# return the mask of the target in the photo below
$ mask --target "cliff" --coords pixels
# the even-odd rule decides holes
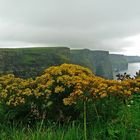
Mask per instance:
[[[62,47],[56,48],[50,47],[52,48],[31,48],[13,49],[0,49],[0,70],[1,74],[12,73],[13,73],[17,76],[23,77],[25,78],[30,77],[34,77],[41,74],[44,69],[54,65],[59,65],[63,63],[69,63],[70,53],[70,49],[68,48]]]
[[[70,53],[70,62],[74,64],[78,64],[82,66],[90,68],[94,73],[96,69],[94,65],[95,64],[93,60],[92,59],[91,51],[87,49],[82,49],[84,50],[71,50]]]
[[[110,60],[109,53],[108,51],[92,51],[92,60],[94,61],[96,70],[95,69],[95,73],[97,76],[101,76],[105,78],[112,79],[113,77],[112,65]]]
[[[128,62],[126,56],[117,54],[110,54],[110,60],[112,64],[112,67],[113,71],[117,71],[126,70],[128,69]]]
[[[112,67],[109,56],[109,52],[107,51],[93,51],[86,49],[82,49],[84,50],[71,50],[71,63],[78,64],[79,64],[86,67],[90,68],[95,74],[95,75],[110,79],[112,79],[113,76],[112,71]]]
[[[32,48],[12,49],[0,49],[0,72],[1,74],[12,73],[20,77],[26,78],[30,77],[34,77],[41,74],[45,68],[56,65],[59,65],[63,63],[69,63],[78,64],[89,68],[97,75],[106,78],[112,79],[112,70],[111,63],[109,59],[109,52],[105,51],[93,51],[85,49],[81,50],[71,50],[70,52],[70,49],[65,47],[53,47],[49,48]]]
[[[128,63],[133,63],[140,62],[140,57],[138,56],[126,56]]]

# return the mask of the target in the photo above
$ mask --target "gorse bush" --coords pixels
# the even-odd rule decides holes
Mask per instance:
[[[49,96],[49,98],[47,100],[50,105],[47,109],[46,114],[48,117],[48,118],[52,119],[52,118],[58,121],[65,121],[71,119],[76,119],[79,113],[79,111],[75,109],[74,105],[70,106],[65,106],[64,102],[65,100],[64,99],[68,98],[72,92],[74,92],[76,88],[77,85],[78,87],[77,83],[79,80],[79,83],[84,82],[86,82],[89,77],[94,77],[93,73],[88,69],[84,68],[80,66],[69,64],[64,64],[60,66],[51,67],[46,70],[42,76],[36,78],[35,80],[37,84],[37,90],[44,94]],[[77,86],[77,91],[79,92],[80,90]]]
[[[26,80],[18,78],[17,78],[13,75],[5,75],[0,77],[0,93],[1,91],[0,98],[1,105],[4,109],[6,114],[6,118],[11,119],[17,119],[15,120],[22,118],[22,119],[24,118],[30,113],[31,109],[31,105],[34,100],[35,96],[32,91],[34,89],[34,85],[35,85],[33,80],[31,79]]]
[[[130,100],[132,100],[132,95],[135,94],[137,95],[140,90],[140,78],[132,79],[126,79],[121,81],[113,80],[108,80],[95,76],[89,69],[82,67],[78,65],[68,64],[62,64],[64,65],[50,67],[50,68],[46,69],[42,75],[37,77],[34,79],[24,79],[18,78],[13,75],[5,75],[0,77],[0,105],[9,120],[23,120],[27,121],[32,120],[43,119],[57,121],[61,122],[73,120],[78,119],[83,111],[83,104],[86,103],[86,106],[93,104],[93,108],[87,107],[90,110],[87,110],[87,115],[94,113],[93,116],[95,118],[102,118],[105,120],[109,119],[110,117],[115,118],[120,106],[126,104]]]

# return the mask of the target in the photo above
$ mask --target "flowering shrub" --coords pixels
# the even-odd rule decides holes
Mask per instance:
[[[33,90],[33,85],[34,81],[31,79],[25,80],[18,78],[17,78],[13,75],[7,75],[0,77],[0,89],[1,95],[0,93],[1,102],[2,102],[9,106],[16,106],[20,105],[25,104],[25,103],[30,97],[30,96],[34,95],[31,93],[33,93],[32,88]]]
[[[95,77],[93,73],[88,69],[77,65],[69,64],[63,64],[63,65],[51,67],[45,70],[44,74],[41,76],[36,78],[35,80],[37,84],[37,87],[43,87],[39,90],[43,92],[41,93],[47,95],[49,94],[49,96],[48,100],[51,101],[50,109],[47,115],[48,116],[51,118],[55,116],[56,118],[56,120],[63,120],[64,118],[68,118],[65,116],[73,116],[74,118],[78,116],[78,111],[76,110],[75,112],[75,107],[71,104],[77,101],[73,99],[70,101],[68,97],[75,93],[75,97],[73,96],[76,100],[79,95],[79,99],[82,98],[84,98],[84,91],[88,89],[86,89],[90,84],[92,79]],[[68,102],[72,105],[70,106],[64,106],[69,103]],[[68,99],[69,101],[67,101],[67,97]],[[64,105],[63,103],[64,100]],[[47,90],[47,94],[46,92]]]
[[[5,110],[6,111],[4,112],[9,114],[8,118],[11,119],[19,118],[23,118],[30,112],[31,102],[32,104],[32,99],[34,95],[33,93],[34,85],[34,81],[31,79],[23,80],[25,79],[17,78],[13,75],[9,74],[10,75],[5,75],[0,77],[0,100],[1,108],[2,106]]]
[[[95,76],[89,69],[82,67],[78,65],[70,64],[63,64],[59,66],[54,66],[46,69],[42,75],[37,77],[33,80],[34,79],[25,79],[17,78],[13,75],[5,75],[0,77],[0,104],[7,107],[7,110],[14,110],[16,114],[15,117],[24,117],[43,118],[52,119],[56,121],[67,120],[71,118],[75,119],[79,116],[80,110],[76,110],[76,105],[80,102],[91,102],[96,104],[99,108],[103,105],[107,105],[111,110],[111,104],[115,104],[114,101],[118,101],[122,103],[126,100],[131,98],[131,95],[140,91],[140,78],[134,79],[126,79],[121,81],[113,80],[108,80]]]

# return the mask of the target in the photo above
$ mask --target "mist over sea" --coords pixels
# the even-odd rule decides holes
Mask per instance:
[[[118,73],[123,74],[126,72],[128,74],[132,77],[134,77],[136,75],[136,71],[137,73],[140,69],[140,63],[139,62],[137,63],[129,63],[128,65],[128,69],[126,70],[121,71],[117,72],[114,72],[113,77],[114,75],[114,79],[116,79],[116,76]]]

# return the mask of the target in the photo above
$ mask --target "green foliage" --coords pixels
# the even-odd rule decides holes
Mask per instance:
[[[136,71],[136,75],[135,78],[140,78],[140,69],[137,73]]]
[[[18,78],[13,75],[5,75],[0,77],[0,135],[0,139],[9,139],[13,140],[26,139],[36,140],[41,139],[46,139],[50,140],[54,139],[61,140],[84,140],[82,139],[99,140],[105,139],[114,140],[131,140],[140,139],[139,129],[140,117],[139,118],[140,110],[140,81],[139,76],[134,79],[125,79],[121,81],[111,80],[107,80],[97,77],[88,69],[77,65],[69,64],[64,64],[60,66],[54,66],[46,69],[44,73],[34,79],[24,79]],[[84,133],[82,132],[84,127]]]

